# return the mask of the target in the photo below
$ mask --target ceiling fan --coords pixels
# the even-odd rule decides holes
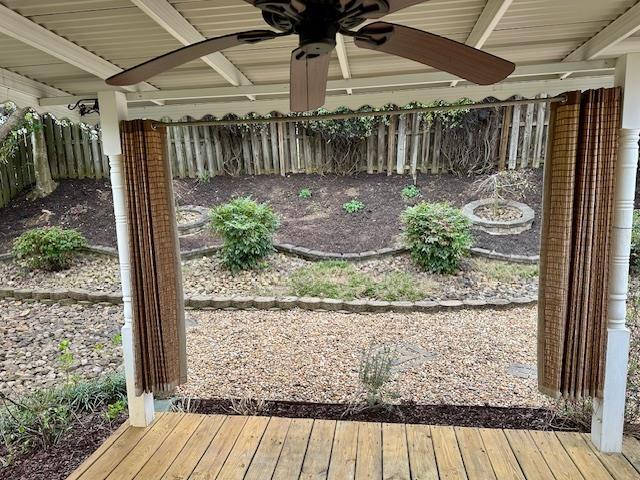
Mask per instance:
[[[264,21],[276,30],[254,30],[213,38],[175,50],[122,72],[107,79],[107,84],[115,86],[126,86],[145,81],[156,75],[198,58],[242,44],[252,44],[289,35],[299,35],[299,47],[292,52],[290,75],[290,109],[299,112],[317,109],[324,105],[329,68],[330,54],[336,46],[337,33],[353,38],[356,46],[410,59],[452,74],[477,84],[487,85],[499,82],[509,76],[515,70],[515,65],[508,61],[455,41],[437,35],[401,25],[376,20],[354,31],[367,20],[373,20],[428,0],[243,0],[262,11]]]

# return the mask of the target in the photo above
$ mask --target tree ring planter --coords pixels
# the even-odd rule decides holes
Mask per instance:
[[[486,207],[496,203],[495,199],[483,199],[466,204],[461,211],[471,220],[473,228],[480,230],[492,235],[512,235],[521,233],[531,229],[535,216],[533,209],[523,203],[506,200],[497,202],[501,206],[517,210],[522,213],[520,217],[512,220],[492,220],[478,216],[475,212],[482,207]]]
[[[179,235],[182,236],[197,233],[203,230],[209,220],[208,213],[208,209],[198,206],[186,205],[188,206],[179,206],[177,209],[177,218],[181,214],[188,215],[189,221],[182,223],[179,220],[177,226]]]

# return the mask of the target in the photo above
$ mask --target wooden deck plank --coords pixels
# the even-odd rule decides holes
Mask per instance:
[[[567,452],[582,474],[584,476],[590,480],[611,480],[612,478],[604,466],[583,439],[579,433],[557,432],[557,436]]]
[[[155,425],[137,444],[111,473],[107,477],[108,480],[129,480],[134,478],[137,474],[163,443],[183,418],[183,414],[179,413],[174,413],[170,414],[165,414]]]
[[[623,441],[623,449],[622,453],[638,472],[640,472],[640,441],[634,438],[630,437],[625,437]]]
[[[505,430],[504,432],[523,472],[525,476],[528,480],[544,480],[554,478],[552,473],[542,455],[533,440],[526,431],[520,430]]]
[[[552,432],[534,431],[530,431],[529,433],[542,455],[557,480],[580,480],[584,478],[569,456],[556,436]]]
[[[275,417],[271,419],[245,477],[245,480],[260,480],[264,478],[270,478],[274,471],[278,460],[280,456],[288,430],[291,423],[291,419]]]
[[[351,480],[355,478],[355,471],[357,455],[358,423],[339,421],[336,426],[328,474],[327,478],[330,480]]]
[[[468,478],[472,480],[478,479],[483,480],[494,480],[496,479],[491,462],[484,446],[483,441],[477,428],[473,428],[455,427],[454,429]]]
[[[437,466],[431,433],[431,428],[427,425],[406,425],[407,438],[411,476],[413,480],[438,480],[439,478]]]
[[[621,454],[606,454],[599,451],[592,442],[589,434],[582,434],[583,438],[585,442],[595,454],[600,462],[603,464],[613,478],[617,480],[640,479],[640,475],[629,461]]]
[[[130,426],[128,420],[127,420],[92,454],[66,479],[69,480],[76,480],[98,459],[106,452],[108,451],[115,442]]]
[[[180,422],[162,444],[151,457],[135,477],[136,480],[156,479],[161,478],[182,450],[188,441],[202,422],[207,417],[204,415],[185,415]]]
[[[382,426],[382,445],[383,467],[383,480],[410,480],[411,476],[410,472],[406,430],[405,425],[384,423]]]
[[[99,458],[88,468],[83,473],[79,478],[83,480],[98,480],[105,479],[120,463],[137,444],[143,438],[163,423],[164,415],[159,415],[153,424],[150,428],[143,428],[129,427],[111,446],[108,451]]]
[[[216,478],[220,480],[242,480],[259,445],[270,419],[267,417],[249,417],[226,460],[222,469]]]
[[[521,468],[515,456],[503,431],[496,429],[478,429],[484,444],[495,474],[498,480],[526,480]]]
[[[182,450],[162,477],[162,479],[166,480],[185,479],[189,477],[202,457],[205,453],[213,439],[223,424],[227,417],[223,416],[211,416],[207,415],[187,442]]]
[[[623,455],[600,454],[586,434],[514,430],[496,430],[456,427],[432,427],[425,425],[386,424],[321,420],[256,417],[218,416],[168,413],[161,414],[149,429],[122,426],[70,476],[70,480],[141,480],[162,478],[166,480],[206,479],[231,480],[291,479],[310,480],[438,480],[442,479],[521,480],[543,479],[566,480],[615,480],[640,479],[640,442],[626,437],[623,446]]]
[[[292,478],[298,478],[301,470],[313,424],[313,419],[294,419],[291,423],[272,480],[289,480]]]
[[[434,448],[438,470],[441,478],[449,480],[458,479],[467,480],[464,464],[453,427],[435,426],[431,429]]]
[[[313,426],[306,453],[301,473],[300,480],[325,480],[328,474],[329,466],[334,438],[335,430],[337,422],[332,420],[315,420]]]
[[[244,426],[247,421],[247,417],[241,416],[231,416],[227,417],[208,447],[206,451],[191,474],[188,478],[195,480],[206,480],[215,479],[224,465],[225,462]]]
[[[382,477],[382,427],[380,423],[374,423],[362,422],[358,424],[358,432],[356,462],[355,476],[356,480],[380,480]]]

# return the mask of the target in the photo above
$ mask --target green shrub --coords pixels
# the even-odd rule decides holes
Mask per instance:
[[[640,210],[635,210],[633,216],[632,238],[631,243],[631,265],[634,270],[640,270]]]
[[[302,199],[308,199],[312,197],[312,191],[308,188],[304,188],[300,190],[298,196]]]
[[[417,186],[413,185],[409,185],[405,187],[404,187],[402,191],[402,194],[403,198],[408,199],[412,199],[419,196],[421,193],[420,189]]]
[[[70,429],[78,414],[97,411],[115,403],[126,405],[126,386],[123,374],[113,374],[96,381],[66,385],[57,389],[39,390],[23,398],[14,399],[0,392],[0,440],[5,448],[5,458],[0,458],[0,462],[6,464],[10,462],[12,455],[34,448],[46,448],[55,444],[65,432]]]
[[[210,215],[212,229],[223,238],[224,243],[221,253],[224,265],[233,272],[250,269],[258,267],[263,259],[273,251],[273,243],[272,236],[279,226],[279,220],[269,205],[255,202],[250,197],[237,198],[228,203],[212,209]]]
[[[358,213],[359,212],[365,208],[365,205],[359,200],[357,199],[353,199],[349,201],[345,203],[344,203],[342,207],[344,211],[350,214]]]
[[[74,253],[86,247],[87,242],[83,235],[76,230],[57,227],[44,227],[30,230],[24,233],[14,241],[12,252],[20,264],[30,269],[40,269],[52,271],[57,271],[68,268]]]
[[[469,221],[460,210],[447,203],[429,203],[423,202],[415,206],[407,208],[401,217],[405,227],[405,239],[415,262],[422,268],[431,273],[446,274],[452,274],[458,270],[461,258],[469,254],[472,243],[472,239]]]

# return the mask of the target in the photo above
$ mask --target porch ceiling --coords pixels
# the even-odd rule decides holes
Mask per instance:
[[[329,106],[375,104],[436,98],[481,97],[486,94],[505,97],[521,91],[524,95],[612,84],[613,63],[604,64],[597,60],[640,50],[640,15],[635,0],[480,0],[432,0],[386,17],[391,21],[430,31],[459,41],[480,44],[484,50],[504,57],[527,69],[528,75],[517,75],[496,87],[477,87],[427,68],[415,62],[356,48],[351,39],[345,39],[342,58],[333,53],[329,77],[335,87],[329,91]],[[241,0],[157,0],[161,10],[180,20],[186,19],[195,30],[184,24],[171,28],[140,6],[146,2],[126,0],[0,0],[0,67],[67,92],[72,96],[86,96],[106,88],[101,72],[131,66],[149,58],[179,47],[192,35],[210,37],[265,26],[259,11]],[[151,79],[141,95],[130,94],[134,115],[154,116],[192,114],[279,110],[286,111],[290,52],[296,45],[292,36],[253,46],[242,46],[224,52],[224,58],[206,62],[198,60]],[[64,53],[69,41],[87,51],[88,65],[70,61]],[[62,45],[48,40],[39,42],[31,29],[39,26],[56,34]],[[31,22],[17,28],[2,19],[10,10]],[[219,72],[217,60],[244,80],[235,83]],[[581,46],[597,36],[599,50],[595,56]],[[72,99],[48,99],[42,105],[60,104]],[[568,78],[571,82],[559,83],[560,78]],[[193,89],[191,94],[184,94],[183,89]],[[448,92],[445,87],[457,85]]]

